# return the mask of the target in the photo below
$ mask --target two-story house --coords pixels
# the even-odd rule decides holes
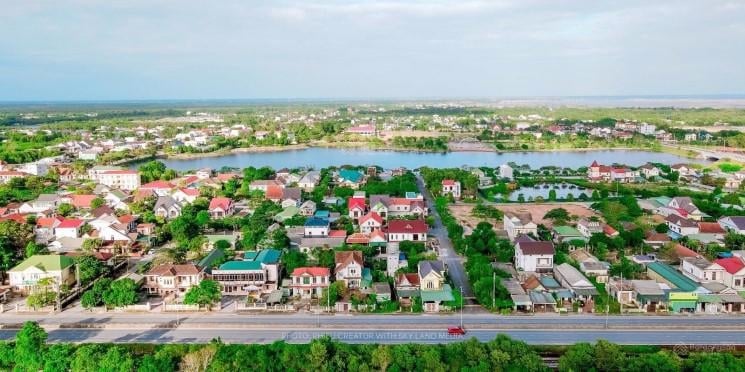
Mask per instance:
[[[324,289],[329,287],[330,283],[330,270],[325,267],[300,267],[293,270],[291,274],[291,281],[290,288],[292,296],[308,299],[321,296]]]
[[[362,251],[337,251],[335,254],[335,273],[336,281],[340,281],[344,282],[346,287],[352,289],[360,288],[363,276],[364,262]]]
[[[366,206],[366,199],[363,197],[353,197],[348,199],[347,205],[348,209],[348,215],[352,220],[357,221],[358,219],[366,214],[367,207]]]
[[[383,218],[377,213],[372,211],[364,216],[360,217],[358,221],[359,225],[359,228],[362,233],[370,233],[373,231],[382,229],[383,223]]]
[[[553,243],[548,241],[534,241],[522,240],[516,243],[515,250],[515,267],[519,270],[530,272],[551,272],[553,269],[553,262],[555,251]]]
[[[173,219],[181,216],[182,204],[170,196],[161,196],[156,199],[154,206],[154,214],[159,217],[167,219]]]
[[[461,196],[461,182],[450,179],[446,179],[441,182],[442,187],[441,192],[442,196],[443,195],[451,194],[455,199],[459,199]]]
[[[519,211],[515,213],[509,212],[505,212],[503,216],[503,227],[507,234],[510,240],[514,240],[518,235],[528,235],[530,234],[537,235],[537,224],[533,222],[531,213],[527,211]]]
[[[234,212],[234,204],[231,198],[223,197],[215,197],[211,199],[208,209],[210,215],[213,219],[217,219],[226,217],[232,215]]]
[[[329,235],[330,227],[330,223],[328,219],[313,216],[309,218],[305,221],[304,228],[304,237],[326,237]]]
[[[585,237],[588,238],[592,237],[593,234],[599,234],[603,232],[602,224],[598,221],[594,221],[586,218],[581,218],[577,223],[576,229]]]
[[[420,294],[425,312],[438,312],[442,303],[454,300],[451,287],[445,283],[445,279],[446,267],[442,261],[425,260],[418,263],[418,270]]]
[[[9,281],[10,286],[15,290],[25,293],[33,292],[39,285],[39,281],[46,278],[51,278],[51,285],[56,292],[62,285],[71,285],[75,283],[74,265],[74,261],[70,256],[56,255],[33,255],[14,267],[8,271]]]
[[[174,294],[176,295],[187,292],[191,287],[199,285],[203,277],[203,272],[200,268],[193,264],[163,264],[154,267],[145,274],[145,282],[143,286],[149,294],[163,296]]]
[[[212,278],[220,283],[223,295],[258,295],[262,293],[266,293],[277,289],[279,280],[280,264],[279,259],[282,252],[272,249],[266,249],[259,251],[250,251],[245,253],[242,260],[227,261],[217,268],[212,270]]]

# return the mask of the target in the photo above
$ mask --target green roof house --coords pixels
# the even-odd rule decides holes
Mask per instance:
[[[683,292],[692,292],[700,286],[691,279],[681,273],[669,265],[659,262],[653,262],[647,265],[647,276],[655,281],[667,284],[673,288]]]
[[[586,242],[589,240],[579,232],[576,228],[569,226],[555,226],[553,229],[553,233],[555,242],[559,243],[577,241],[581,241]]]
[[[233,295],[240,296],[251,295],[256,297],[269,294],[278,289],[281,251],[273,249],[265,249],[258,251],[253,251],[245,252],[242,260],[236,260],[225,262],[217,268],[211,271],[213,279],[219,282],[221,286],[223,295]]]
[[[70,285],[75,283],[74,268],[74,261],[70,256],[54,255],[35,255],[30,257],[8,271],[10,279],[10,284],[13,289],[24,292],[28,292],[33,290],[39,285],[39,281],[46,278],[51,278],[53,288],[59,288],[60,285],[66,284]]]

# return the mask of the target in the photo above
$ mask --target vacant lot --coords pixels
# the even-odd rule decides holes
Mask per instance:
[[[543,219],[543,216],[550,210],[556,208],[562,208],[568,211],[570,215],[575,216],[584,217],[597,216],[597,214],[582,203],[522,203],[520,204],[502,204],[496,205],[496,208],[504,212],[510,212],[514,213],[518,211],[525,210],[529,211],[532,215],[533,221],[539,224],[543,224],[549,228],[553,226],[552,221]]]
[[[478,223],[484,221],[488,222],[497,229],[502,229],[502,221],[494,219],[476,217],[472,215],[472,211],[476,204],[462,204],[460,205],[449,205],[449,209],[452,215],[464,228],[465,233],[468,234],[475,228]]]

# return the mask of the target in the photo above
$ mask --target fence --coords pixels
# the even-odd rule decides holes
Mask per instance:
[[[290,305],[274,305],[270,306],[265,303],[245,304],[236,302],[234,309],[236,312],[245,311],[256,311],[279,312],[293,312],[296,310],[294,306]]]
[[[151,303],[147,302],[146,304],[137,304],[124,306],[122,307],[114,308],[113,311],[118,312],[147,312],[151,311],[152,307]]]
[[[171,304],[163,303],[161,310],[163,312],[192,312],[205,311],[209,311],[209,309],[205,307],[205,308],[200,307],[200,305],[180,304]]]
[[[52,305],[48,306],[40,307],[31,307],[27,305],[23,304],[16,304],[14,311],[18,313],[55,313],[56,307]]]

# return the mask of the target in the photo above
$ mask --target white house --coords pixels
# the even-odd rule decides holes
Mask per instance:
[[[515,267],[520,270],[530,272],[550,272],[553,268],[553,259],[555,252],[553,243],[548,241],[519,241],[515,247]]]
[[[294,269],[291,275],[291,283],[290,287],[291,291],[291,295],[305,299],[309,299],[313,297],[319,297],[322,295],[322,291],[330,285],[330,270],[325,267],[301,267]]]
[[[62,285],[70,285],[74,283],[75,279],[73,270],[74,266],[74,261],[71,257],[59,255],[33,255],[8,271],[10,285],[13,289],[24,292],[28,292],[32,291],[37,287],[39,280],[47,278],[52,278],[54,290],[56,290]]]
[[[153,268],[145,274],[145,280],[144,287],[149,294],[156,294],[162,296],[172,294],[186,293],[191,287],[199,285],[203,277],[203,271],[195,265],[191,264],[173,265],[175,264],[163,264]]]
[[[353,289],[360,288],[362,279],[362,274],[364,266],[363,255],[361,251],[337,251],[335,254],[335,270],[336,281],[341,281],[345,283],[346,288]]]
[[[328,219],[316,217],[311,217],[306,220],[304,227],[304,237],[327,237],[329,233],[330,228],[330,224]]]
[[[94,178],[92,178],[94,181],[112,188],[118,188],[122,190],[132,191],[137,189],[141,186],[139,172],[132,170],[104,170],[100,172],[93,172]]]
[[[388,222],[386,234],[389,242],[416,241],[426,242],[427,238],[428,227],[424,220],[392,220]]]
[[[684,257],[681,262],[680,271],[687,276],[699,282],[717,282],[724,283],[724,277],[725,269],[717,263],[713,263],[702,257]]]
[[[57,225],[57,226],[54,230],[56,240],[63,237],[76,238],[80,237],[80,231],[81,227],[85,224],[85,221],[78,219],[65,219]]]
[[[670,231],[681,236],[686,236],[700,233],[699,232],[699,224],[692,220],[687,219],[675,214],[669,214],[665,219],[667,224]]]
[[[383,225],[383,220],[381,216],[377,213],[372,211],[367,214],[359,218],[359,228],[361,232],[365,233],[369,233],[375,230],[381,229]]]
[[[513,168],[507,164],[501,164],[499,168],[499,174],[500,178],[504,179],[513,180],[514,176],[513,175]]]
[[[723,278],[724,277],[723,285],[724,284],[737,291],[741,291],[745,290],[745,261],[740,257],[735,256],[733,257],[717,259],[713,262],[724,268]]]
[[[520,211],[516,213],[505,212],[503,216],[503,227],[511,241],[513,240],[519,235],[528,235],[530,234],[537,235],[537,224],[532,221],[532,215],[527,211]]]
[[[603,232],[602,224],[598,221],[594,221],[584,218],[583,218],[578,221],[577,225],[577,229],[584,237],[589,238],[594,234]]]
[[[461,197],[461,182],[450,179],[446,179],[442,181],[442,195],[450,194],[457,199]]]

